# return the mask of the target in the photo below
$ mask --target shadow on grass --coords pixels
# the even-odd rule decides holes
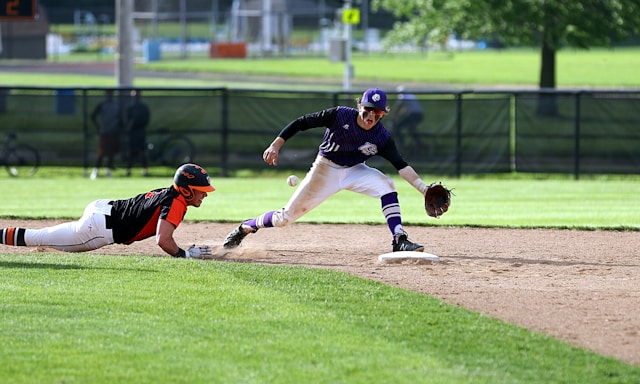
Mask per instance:
[[[129,270],[141,272],[158,272],[152,269],[130,268],[112,268],[88,266],[84,266],[72,264],[62,264],[40,263],[35,262],[31,263],[7,261],[0,261],[0,268],[15,269],[39,269],[62,270],[111,270],[118,271]]]

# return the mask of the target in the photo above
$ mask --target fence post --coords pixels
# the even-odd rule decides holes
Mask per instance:
[[[578,181],[580,174],[580,124],[581,116],[580,118],[581,110],[581,91],[575,92],[575,113],[574,122],[575,126],[574,139],[574,179]]]
[[[229,93],[228,88],[224,87],[222,90],[221,117],[221,168],[222,176],[224,177],[228,176],[228,166],[229,148],[228,144],[229,138],[229,120],[228,116],[229,112]]]
[[[88,157],[89,149],[89,142],[88,105],[88,100],[87,89],[82,89],[82,111],[83,119],[82,117],[83,141],[83,159],[84,173],[84,177],[89,177],[89,155]]]
[[[462,92],[456,92],[456,177],[459,178],[461,177],[462,169]]]
[[[509,139],[510,165],[510,172],[513,173],[517,172],[517,112],[518,94],[513,92],[510,96],[510,106]]]

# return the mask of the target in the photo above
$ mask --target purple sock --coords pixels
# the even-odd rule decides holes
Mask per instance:
[[[392,235],[402,231],[402,222],[399,202],[397,192],[392,192],[381,197],[382,211]]]
[[[255,218],[247,220],[243,224],[251,227],[256,230],[262,228],[273,227],[272,218],[274,211],[269,211]]]

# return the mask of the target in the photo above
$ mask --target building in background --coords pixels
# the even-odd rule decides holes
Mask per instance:
[[[36,17],[32,20],[26,19],[4,19],[0,20],[0,59],[47,59],[47,54],[46,50],[47,44],[47,35],[49,31],[49,24],[47,16],[42,7],[38,5]]]

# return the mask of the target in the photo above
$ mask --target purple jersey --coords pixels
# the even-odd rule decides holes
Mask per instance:
[[[380,150],[384,147],[390,138],[390,134],[380,121],[371,129],[367,130],[363,129],[358,126],[357,121],[358,111],[352,107],[337,107],[337,113],[335,119],[331,125],[327,127],[323,140],[319,147],[320,154],[338,165],[351,166],[364,162],[368,159],[378,154]]]
[[[375,155],[379,155],[392,163],[397,170],[402,169],[408,165],[399,153],[392,137],[380,121],[368,131],[361,128],[357,125],[358,110],[350,107],[338,106],[302,116],[288,124],[278,135],[287,141],[298,132],[318,127],[326,127],[324,138],[319,147],[320,155],[339,165],[352,166],[364,162]]]

